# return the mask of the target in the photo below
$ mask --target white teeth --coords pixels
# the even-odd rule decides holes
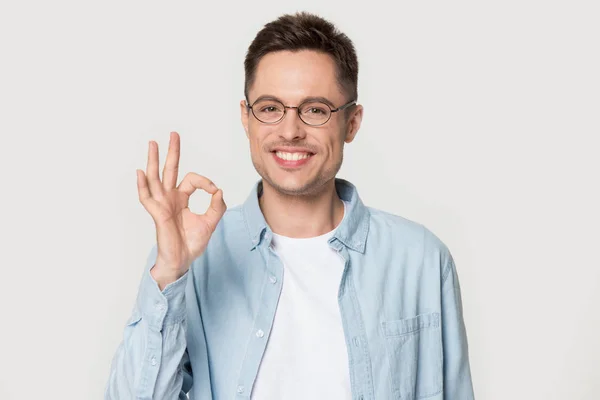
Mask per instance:
[[[304,159],[310,157],[309,153],[290,153],[278,151],[277,150],[276,154],[279,158],[290,161],[295,161]]]

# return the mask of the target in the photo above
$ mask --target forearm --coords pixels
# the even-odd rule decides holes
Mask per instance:
[[[142,280],[133,312],[124,330],[123,340],[113,358],[109,379],[105,393],[105,399],[178,399],[181,392],[183,377],[179,370],[186,348],[185,291],[187,274],[161,291],[147,269]]]

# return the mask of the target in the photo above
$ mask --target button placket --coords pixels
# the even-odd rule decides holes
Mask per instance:
[[[252,393],[252,387],[246,379],[250,376],[256,376],[266,347],[266,341],[267,335],[271,328],[274,318],[277,306],[277,300],[282,286],[278,282],[278,276],[283,274],[283,267],[276,254],[270,246],[264,244],[257,249],[264,255],[265,266],[265,274],[262,281],[265,289],[261,293],[260,306],[254,319],[253,330],[250,334],[252,339],[248,344],[247,352],[238,375],[238,385],[236,389],[236,398],[247,398]],[[270,239],[269,235],[264,237],[264,239]]]

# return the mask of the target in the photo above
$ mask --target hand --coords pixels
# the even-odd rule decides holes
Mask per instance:
[[[158,144],[150,140],[146,176],[142,170],[136,169],[139,200],[152,217],[156,227],[158,253],[155,265],[151,271],[161,290],[168,284],[175,281],[187,272],[193,260],[203,253],[212,234],[227,208],[223,198],[222,190],[217,188],[211,180],[195,173],[188,173],[177,187],[180,151],[180,138],[178,132],[171,132],[168,152],[161,181],[158,172],[159,167]],[[197,189],[202,189],[212,195],[209,209],[202,215],[194,214],[188,207],[190,195]]]

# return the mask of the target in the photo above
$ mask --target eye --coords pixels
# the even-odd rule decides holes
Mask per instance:
[[[265,105],[261,104],[260,106],[259,104],[259,111],[262,113],[272,113],[281,112],[281,107],[275,104],[267,104]]]
[[[321,115],[325,115],[327,114],[327,110],[323,107],[315,106],[309,106],[305,108],[304,107],[303,114]]]
[[[302,115],[313,117],[325,117],[329,114],[329,110],[330,110],[328,106],[320,102],[312,102],[301,105],[301,111]]]

